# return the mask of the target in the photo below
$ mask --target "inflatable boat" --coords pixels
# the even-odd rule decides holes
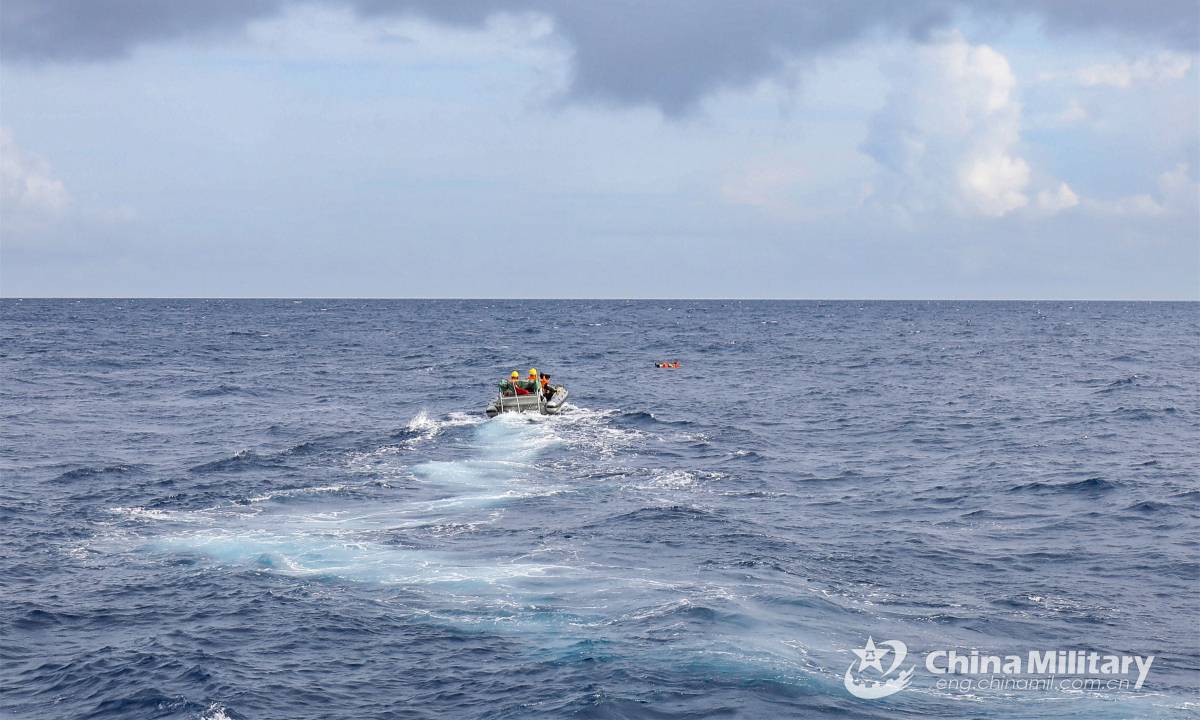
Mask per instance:
[[[554,393],[548,400],[540,393],[528,395],[507,396],[499,395],[491,400],[485,411],[489,418],[506,412],[527,413],[550,415],[559,413],[568,395],[566,388],[562,386],[554,386]]]

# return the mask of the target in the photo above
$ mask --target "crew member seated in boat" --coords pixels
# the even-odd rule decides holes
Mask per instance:
[[[530,368],[528,377],[523,381],[522,386],[529,392],[526,394],[532,394],[540,391],[539,382],[539,377],[536,368]]]
[[[522,396],[527,395],[533,395],[537,390],[538,386],[536,369],[531,369],[529,377],[524,380],[514,380],[513,383],[516,389],[516,395]],[[517,374],[514,370],[514,378]]]
[[[541,388],[541,392],[544,399],[548,401],[553,396],[555,389],[549,385],[550,375],[548,374],[543,374],[540,376]]]
[[[538,389],[538,371],[534,368],[530,368],[528,378],[521,380],[521,374],[514,370],[511,378],[500,381],[500,395],[507,397],[511,397],[515,395],[533,395]]]
[[[502,395],[506,397],[511,397],[515,395],[528,395],[532,394],[532,390],[536,388],[536,383],[521,380],[518,371],[512,371],[510,379],[500,382],[499,388]]]
[[[504,380],[499,383],[499,389],[502,396],[507,397],[513,396],[515,388],[515,383],[518,382],[519,377],[519,373],[513,371],[509,379]]]

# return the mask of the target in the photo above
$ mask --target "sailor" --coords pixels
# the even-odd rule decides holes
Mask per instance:
[[[515,389],[516,395],[531,395],[535,393],[538,387],[536,369],[531,369],[529,377],[523,380],[519,380],[519,374],[514,370],[513,377],[512,383]]]
[[[501,394],[506,397],[510,397],[514,395],[520,382],[519,378],[519,374],[517,371],[513,371],[509,379],[500,382],[499,387]]]
[[[543,374],[540,376],[541,386],[541,392],[545,400],[549,400],[554,394],[554,388],[548,384],[550,379],[550,374]]]
[[[528,391],[523,394],[533,394],[539,390],[538,374],[536,368],[530,368],[528,377],[518,386]]]

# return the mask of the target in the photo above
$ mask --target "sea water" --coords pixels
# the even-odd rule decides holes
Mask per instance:
[[[662,301],[28,300],[0,300],[2,482],[0,498],[0,716],[18,718],[896,718],[1148,718],[1195,716],[1200,672],[1197,621],[1200,412],[1196,303],[735,302]],[[570,402],[559,416],[484,416],[499,379],[533,365],[570,389]],[[1137,690],[1137,673],[1029,675],[1028,653],[1155,658]],[[1020,658],[1022,674],[936,673],[947,653]],[[878,700],[853,696],[847,674],[880,682],[912,667],[904,688]],[[877,670],[860,657],[868,641],[890,653]],[[1072,687],[1084,677],[1125,684]]]

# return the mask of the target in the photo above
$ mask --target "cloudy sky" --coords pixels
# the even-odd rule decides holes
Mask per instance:
[[[1197,299],[1200,295],[1200,6],[1193,0],[915,0],[911,2],[480,0],[413,2],[378,0],[5,0],[0,11],[0,289],[4,296],[688,297],[1075,299]]]

